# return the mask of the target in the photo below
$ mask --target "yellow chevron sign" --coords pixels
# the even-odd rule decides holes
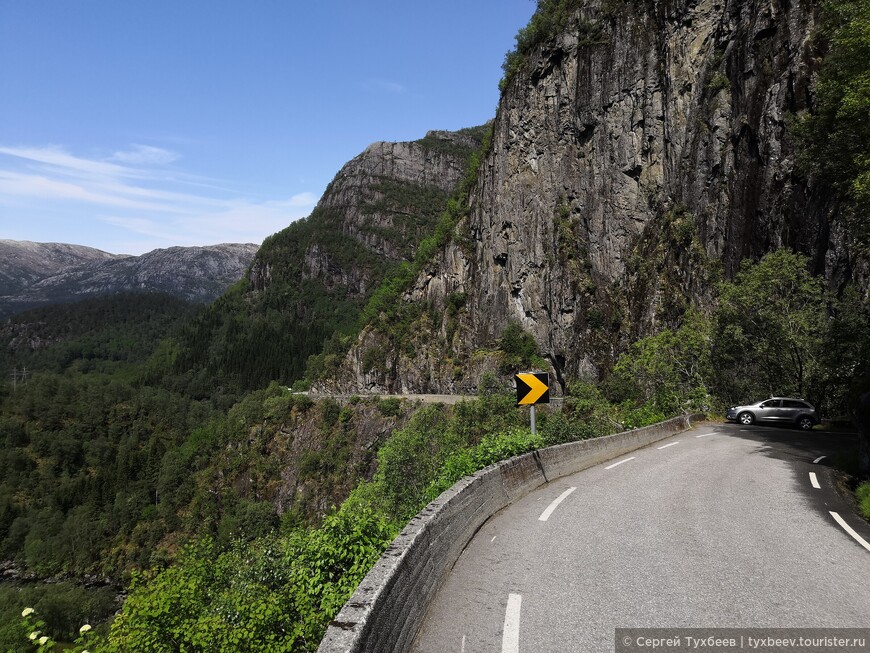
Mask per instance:
[[[549,403],[549,376],[547,372],[541,373],[520,373],[515,375],[517,394],[517,405],[533,405],[541,403]]]

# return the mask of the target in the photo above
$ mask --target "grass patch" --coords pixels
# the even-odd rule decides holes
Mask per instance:
[[[861,483],[856,490],[856,497],[860,512],[864,518],[870,520],[870,482]]]

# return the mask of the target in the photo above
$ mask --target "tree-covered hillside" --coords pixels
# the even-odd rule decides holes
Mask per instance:
[[[81,372],[98,364],[102,366],[141,363],[147,360],[161,340],[197,315],[203,307],[172,296],[156,293],[123,293],[116,295],[86,299],[79,302],[34,309],[17,315],[0,324],[0,370],[4,370],[6,380],[15,369],[23,378],[25,368],[31,373],[50,371],[64,373],[73,362]]]

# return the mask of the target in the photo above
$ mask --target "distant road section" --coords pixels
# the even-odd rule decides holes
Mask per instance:
[[[478,398],[474,395],[453,395],[431,394],[365,394],[359,393],[354,395],[346,394],[318,394],[305,392],[307,393],[294,393],[297,394],[304,394],[308,396],[312,399],[348,399],[354,396],[362,398],[395,399],[402,399],[432,404],[440,403],[452,405],[464,401],[470,401]]]

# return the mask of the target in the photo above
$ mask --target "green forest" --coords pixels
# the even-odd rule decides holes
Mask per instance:
[[[255,265],[271,266],[272,283],[259,289],[244,279],[205,310],[161,295],[120,295],[22,313],[0,326],[0,561],[8,579],[0,584],[0,651],[62,650],[101,652],[226,651],[315,651],[327,624],[408,519],[459,478],[498,460],[552,444],[591,438],[693,412],[717,414],[730,403],[776,392],[808,397],[829,417],[848,422],[857,396],[870,388],[870,308],[852,286],[832,288],[811,274],[807,256],[784,249],[743,265],[733,278],[717,283],[709,306],[684,306],[673,327],[634,342],[599,380],[567,379],[564,403],[541,411],[535,436],[512,398],[485,382],[477,398],[452,407],[359,397],[313,400],[286,387],[334,368],[350,340],[364,324],[376,322],[400,341],[415,317],[398,299],[425,264],[452,238],[466,210],[482,153],[468,152],[468,174],[453,197],[416,188],[381,186],[382,205],[370,209],[418,216],[406,229],[388,235],[402,251],[401,260],[386,263],[335,228],[341,216],[321,209],[266,241]],[[825,4],[816,46],[823,56],[817,112],[792,121],[808,174],[819,175],[842,193],[842,214],[857,252],[865,247],[868,201],[870,2],[839,0]],[[303,253],[314,243],[327,247],[335,259],[360,266],[370,283],[366,292],[352,297],[342,288],[297,282]],[[511,83],[531,50],[563,26],[576,2],[540,0],[535,18],[517,37],[517,49],[505,59],[506,84]],[[514,322],[490,345],[506,370],[537,364],[541,353],[533,337]],[[870,519],[870,484],[856,489]],[[462,309],[464,297],[455,295],[445,319]]]

